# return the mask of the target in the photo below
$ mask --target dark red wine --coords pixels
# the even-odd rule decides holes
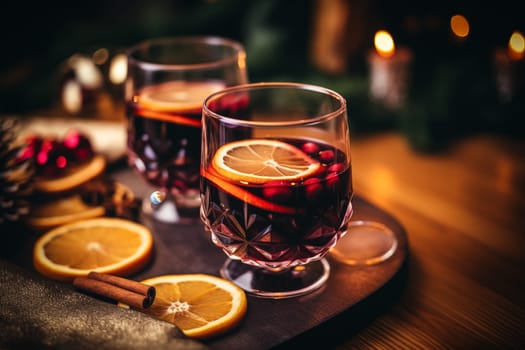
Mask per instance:
[[[143,175],[152,186],[169,190],[176,195],[199,197],[199,173],[201,150],[201,113],[202,103],[205,97],[213,92],[224,88],[224,83],[217,81],[191,82],[177,81],[147,87],[139,91],[127,105],[128,125],[128,152],[130,165]]]
[[[214,243],[221,248],[231,257],[256,266],[275,268],[288,267],[318,259],[325,255],[329,249],[335,245],[338,239],[346,230],[346,225],[352,214],[351,198],[353,193],[351,167],[348,156],[340,150],[330,145],[313,140],[295,139],[279,139],[301,151],[320,165],[313,173],[299,179],[285,180],[274,180],[263,183],[252,183],[233,179],[216,170],[217,164],[213,163],[203,171],[202,184],[202,200],[201,215]],[[248,158],[251,152],[245,152]]]

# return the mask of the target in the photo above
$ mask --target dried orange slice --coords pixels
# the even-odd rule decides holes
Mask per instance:
[[[83,201],[81,195],[77,194],[55,198],[52,200],[33,204],[29,215],[26,220],[29,226],[38,230],[44,231],[70,222],[104,216],[106,209],[102,206],[90,206]]]
[[[202,339],[214,337],[225,333],[231,330],[240,323],[247,311],[247,299],[244,291],[230,281],[215,276],[204,274],[182,274],[178,275],[164,275],[141,281],[145,284],[156,287],[156,296],[152,306],[141,311],[155,317],[172,323],[179,327],[187,337]]]
[[[67,191],[77,187],[98,176],[105,170],[107,161],[103,155],[95,155],[90,161],[85,164],[75,166],[70,169],[62,176],[50,178],[42,178],[38,177],[35,179],[34,188],[37,191],[45,193],[54,194]]]
[[[188,82],[184,81],[173,81],[158,85],[147,87],[141,90],[137,100],[138,106],[136,113],[143,117],[182,124],[191,126],[200,127],[201,123],[200,119],[194,119],[186,116],[183,114],[196,114],[200,115],[202,104],[205,98],[212,93],[224,88],[225,84],[220,81]]]
[[[60,226],[47,232],[36,241],[33,251],[33,262],[37,271],[50,278],[65,281],[71,281],[74,277],[87,275],[91,271],[113,274],[124,276],[129,275],[141,269],[150,260],[153,244],[151,232],[144,226],[128,220],[113,218],[103,217],[78,221]]]
[[[212,160],[212,167],[223,177],[237,181],[255,184],[262,184],[276,180],[281,180],[290,181],[303,179],[317,172],[320,167],[320,163],[296,147],[287,143],[275,140],[265,139],[249,139],[247,140],[237,141],[225,144],[217,150]]]

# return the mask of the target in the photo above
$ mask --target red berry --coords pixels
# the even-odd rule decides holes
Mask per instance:
[[[94,154],[92,148],[88,147],[80,147],[74,151],[74,155],[75,159],[76,160],[80,162],[84,162],[90,159]]]
[[[80,142],[80,138],[81,136],[79,132],[75,130],[70,130],[66,135],[63,142],[65,146],[69,149],[74,149],[79,146]]]
[[[67,133],[64,139],[63,143],[66,148],[71,152],[72,160],[79,162],[84,162],[91,158],[94,153],[89,139],[87,136],[76,130],[72,130]]]
[[[44,139],[41,144],[39,149],[36,154],[36,161],[37,165],[41,166],[45,166],[48,165],[52,158],[53,158],[52,155],[55,150],[57,146],[57,141],[53,139]]]
[[[58,171],[67,167],[68,163],[68,154],[67,150],[62,143],[57,142],[55,139],[45,139],[37,153],[35,158],[38,169],[40,174],[46,176],[50,176],[55,175]]]
[[[41,146],[42,142],[42,138],[39,138],[41,137],[35,135],[31,135],[26,138],[24,147],[21,151],[18,157],[18,160],[21,161],[32,158],[34,158],[38,152]]]
[[[319,153],[319,158],[322,162],[327,163],[332,162],[334,159],[335,155],[333,150],[324,150],[320,152]]]
[[[68,163],[68,162],[67,158],[63,155],[59,155],[56,159],[55,161],[55,165],[57,169],[63,169],[67,167]]]
[[[276,180],[265,183],[262,191],[264,196],[269,200],[279,202],[283,202],[290,199],[292,193],[290,185],[288,182],[280,180]]]
[[[331,191],[335,191],[339,190],[340,184],[341,183],[340,178],[337,173],[331,172],[326,176],[326,182],[328,187]]]
[[[318,152],[319,151],[319,147],[316,143],[312,142],[306,142],[301,147],[304,152],[308,154],[313,154]]]
[[[332,172],[339,173],[345,170],[346,168],[346,167],[345,163],[335,163],[331,165],[327,168],[328,172]]]
[[[314,200],[316,199],[320,196],[323,191],[323,186],[321,182],[321,178],[314,177],[308,179],[304,181],[304,186],[306,198],[309,200]]]

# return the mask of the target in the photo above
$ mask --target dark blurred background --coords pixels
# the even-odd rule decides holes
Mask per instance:
[[[13,1],[2,5],[0,20],[2,38],[0,60],[0,115],[28,115],[45,111],[68,114],[60,106],[61,87],[70,72],[67,61],[73,56],[80,55],[90,58],[102,48],[112,57],[134,43],[152,37],[178,35],[213,35],[229,37],[242,42],[247,50],[249,76],[251,81],[296,81],[324,85],[341,93],[349,100],[349,117],[355,133],[365,133],[394,128],[404,134],[413,148],[423,151],[440,150],[459,138],[478,132],[488,132],[513,137],[523,137],[522,121],[525,117],[523,58],[506,63],[502,69],[494,59],[497,48],[505,49],[514,30],[525,34],[525,21],[518,1],[502,0],[484,5],[471,1],[302,0],[199,0],[191,1],[169,0],[93,0],[88,1],[33,2]],[[412,55],[407,95],[402,104],[392,108],[372,99],[370,95],[371,66],[368,55],[373,48],[374,32],[385,28],[393,37],[397,46],[408,48]],[[449,21],[454,14],[462,14],[468,21],[471,30],[465,39],[452,36]],[[121,86],[106,81],[103,89],[110,95],[110,102],[120,104]],[[108,61],[97,66],[105,78],[108,73]],[[503,88],[497,74],[502,70],[506,74]],[[98,108],[88,113],[102,113]]]

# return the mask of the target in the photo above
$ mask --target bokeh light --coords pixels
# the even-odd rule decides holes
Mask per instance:
[[[395,51],[395,46],[394,41],[390,33],[384,30],[380,30],[375,33],[374,40],[374,45],[379,55],[383,57],[392,57]]]

